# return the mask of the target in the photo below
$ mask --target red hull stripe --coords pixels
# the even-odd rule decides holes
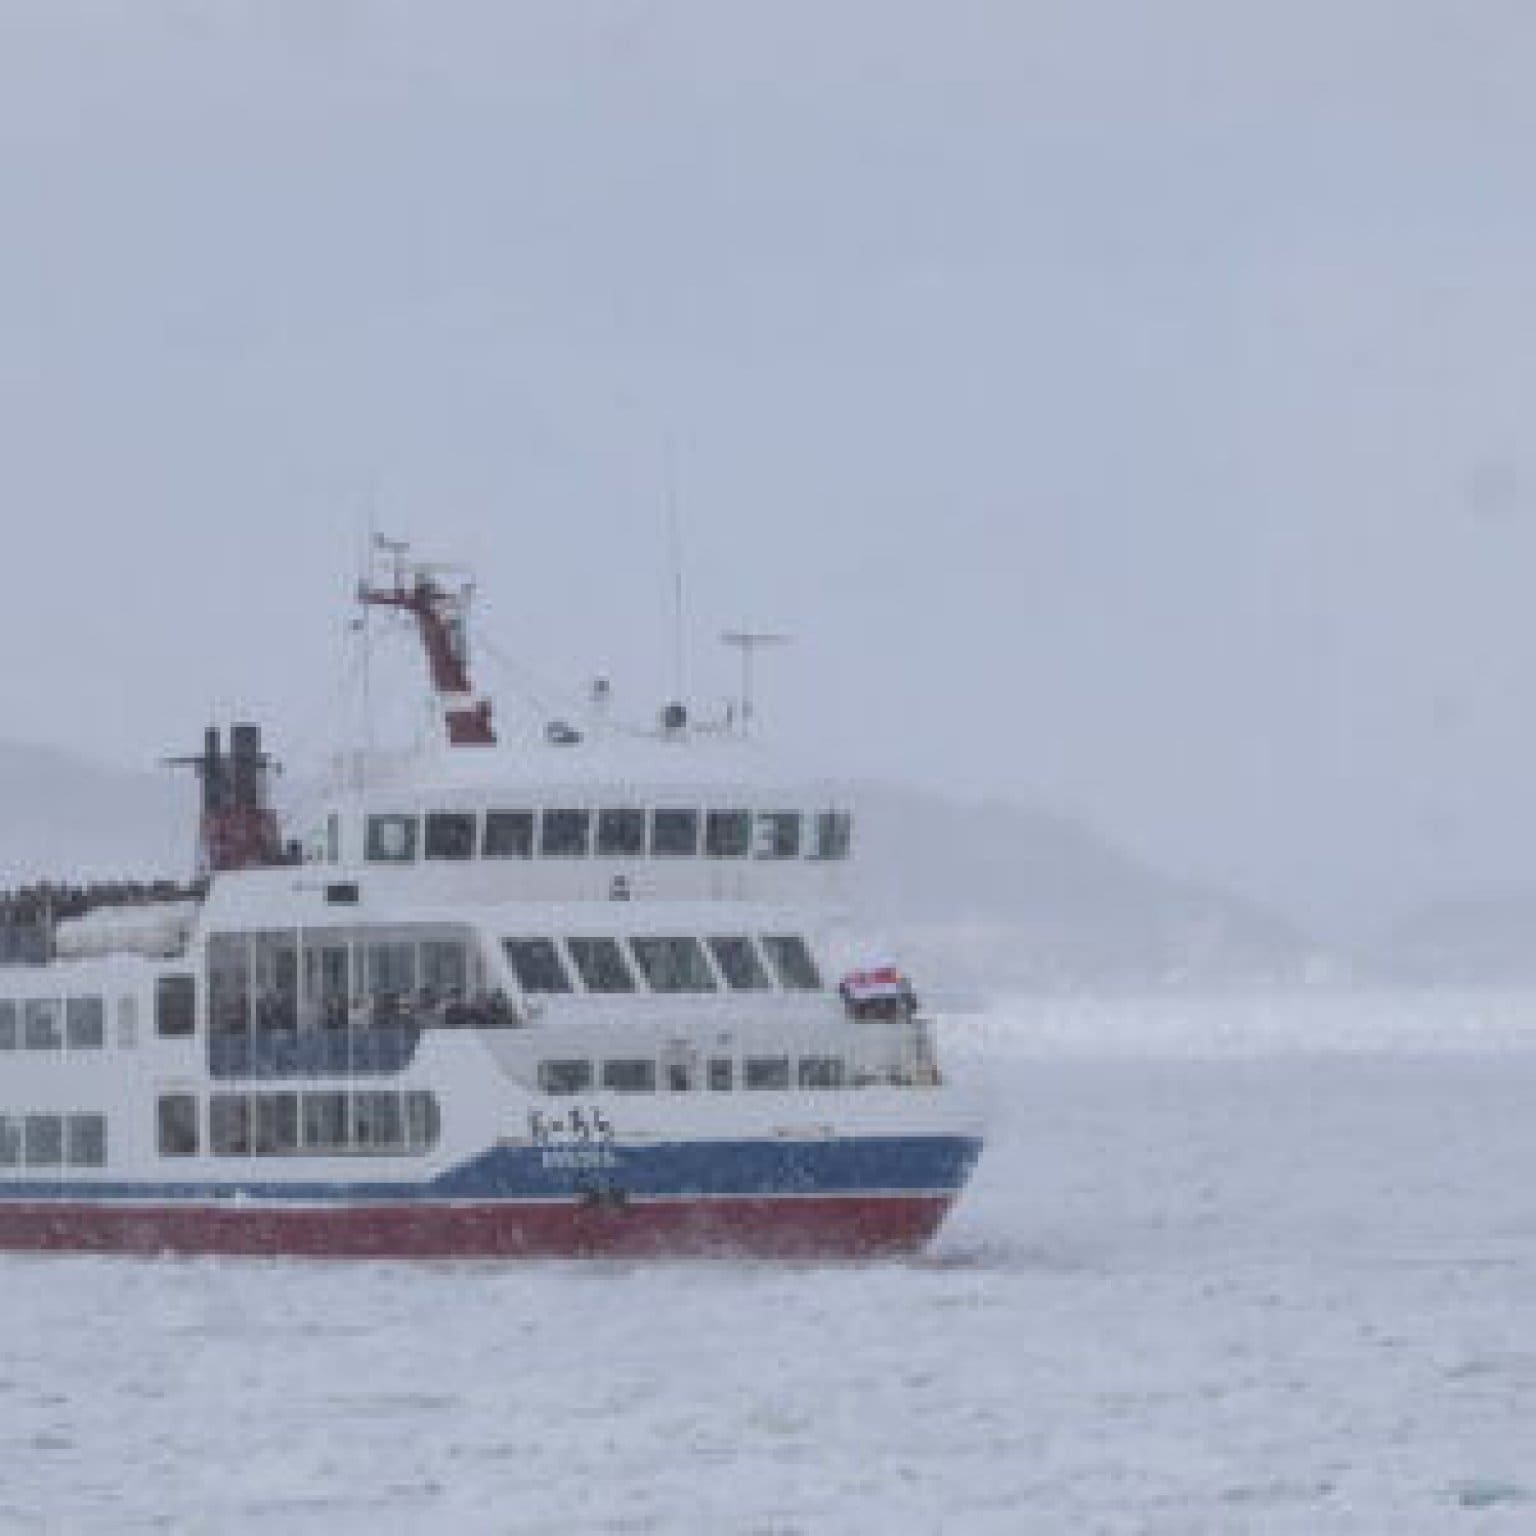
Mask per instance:
[[[0,1202],[0,1250],[380,1258],[420,1258],[704,1254],[776,1257],[865,1257],[913,1251],[933,1237],[953,1197],[925,1195],[861,1196],[755,1197],[633,1202],[615,1207],[549,1201],[375,1204],[340,1208],[61,1202]]]

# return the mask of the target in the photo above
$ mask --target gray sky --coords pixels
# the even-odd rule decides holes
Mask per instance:
[[[371,488],[382,525],[479,566],[493,638],[539,675],[572,682],[601,667],[647,711],[668,676],[666,508],[672,479],[686,534],[697,693],[720,695],[732,674],[709,637],[742,619],[786,627],[799,643],[773,662],[763,700],[786,741],[836,771],[872,773],[1073,810],[1176,872],[1217,879],[1343,926],[1438,891],[1527,878],[1536,867],[1536,735],[1529,682],[1536,653],[1536,197],[1536,13],[1525,0],[1062,3],[418,3],[3,0],[0,11],[0,497],[5,543],[3,733],[139,763],[190,740],[208,710],[255,711],[309,747],[343,657],[342,605]]]

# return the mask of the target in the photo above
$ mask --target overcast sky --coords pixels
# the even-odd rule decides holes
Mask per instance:
[[[608,3],[0,0],[0,523],[4,530],[0,733],[140,765],[193,739],[207,711],[259,713],[292,756],[320,749],[344,647],[344,601],[370,499],[381,525],[478,567],[497,649],[559,684],[602,670],[646,714],[669,686],[667,503],[683,525],[695,695],[720,696],[733,675],[712,637],[726,623],[773,624],[798,638],[766,671],[762,703],[783,741],[827,766],[1071,810],[1174,872],[1224,881],[1332,924],[1365,922],[1394,904],[1536,873],[1536,436],[1536,11],[1527,0],[1295,0],[1284,6],[1086,0]],[[416,687],[405,653],[387,678]]]

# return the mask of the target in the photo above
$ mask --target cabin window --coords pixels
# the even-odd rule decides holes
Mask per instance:
[[[845,1082],[845,1064],[840,1057],[805,1057],[798,1061],[798,1084],[801,1089],[837,1089],[843,1087]]]
[[[760,859],[791,859],[799,856],[801,841],[801,818],[798,812],[763,812],[758,814],[756,824],[755,853]]]
[[[424,850],[426,859],[465,860],[473,858],[476,842],[476,815],[471,812],[434,812],[426,816]]]
[[[217,934],[209,937],[207,949],[208,1022],[210,1034],[217,1036],[246,1034],[249,1030],[250,945],[247,936],[240,934]],[[165,999],[157,997],[157,1008],[163,1014]],[[156,1024],[160,1032],[165,1033],[163,1024]]]
[[[24,1153],[26,1165],[30,1167],[56,1167],[62,1165],[64,1148],[63,1123],[60,1116],[51,1114],[31,1114],[24,1118]]]
[[[347,1141],[347,1094],[339,1092],[307,1093],[302,1096],[302,1131],[304,1148],[314,1150],[336,1150],[345,1148]]]
[[[589,851],[591,815],[590,811],[574,809],[551,809],[542,813],[540,851],[543,856],[552,857],[585,856]]]
[[[551,939],[534,938],[530,939],[506,939],[503,946],[511,964],[519,986],[524,993],[537,994],[570,993],[572,985],[556,946]]]
[[[566,946],[584,987],[589,993],[618,994],[634,992],[636,983],[615,938],[567,938]]]
[[[352,1145],[360,1151],[398,1151],[405,1147],[405,1128],[400,1097],[394,1092],[361,1092],[352,1095]]]
[[[97,997],[72,997],[66,1001],[66,1033],[70,1050],[101,1049],[105,1042],[105,1012],[103,1000]]]
[[[194,1035],[196,1014],[195,999],[195,983],[192,975],[177,975],[158,976],[156,987],[156,1033],[163,1037],[184,1037]]]
[[[23,1142],[23,1124],[18,1118],[0,1116],[0,1168],[13,1168],[21,1165]]]
[[[421,947],[421,987],[438,998],[463,997],[468,991],[468,958],[466,947],[461,942],[424,942]]]
[[[680,1062],[668,1063],[666,1070],[666,1084],[668,1092],[688,1092],[692,1090],[692,1072],[687,1064]]]
[[[486,814],[483,847],[485,857],[507,857],[528,858],[532,856],[534,847],[534,814],[529,811],[491,811]]]
[[[367,948],[369,991],[377,996],[404,998],[413,993],[416,987],[416,945],[410,942],[386,942],[371,944]]]
[[[158,1101],[157,1112],[158,1146],[160,1155],[164,1157],[195,1156],[198,1152],[199,1137],[198,1106],[196,1098],[189,1094],[162,1095]]]
[[[696,810],[660,809],[653,812],[651,847],[652,854],[658,856],[697,856],[699,841],[699,818]]]
[[[253,1100],[253,1133],[254,1153],[259,1156],[291,1155],[299,1148],[299,1120],[298,1097],[295,1093],[257,1094]]]
[[[435,1146],[439,1140],[441,1128],[441,1114],[436,1096],[428,1090],[410,1090],[404,1096],[407,1143],[414,1150],[426,1150]]]
[[[327,816],[325,838],[325,861],[333,865],[340,862],[340,818],[338,813],[332,812]]]
[[[117,1025],[117,1043],[120,1048],[131,1049],[137,1045],[137,998],[131,995],[122,995],[117,1001],[116,1013]]]
[[[790,1086],[790,1064],[788,1058],[783,1057],[761,1058],[763,1057],[746,1058],[744,1065],[744,1087],[749,1090],[785,1090]]]
[[[601,810],[598,815],[597,852],[599,856],[616,856],[630,857],[643,855],[645,847],[645,811],[638,809],[621,808]]]
[[[733,990],[753,991],[771,989],[771,982],[751,940],[743,936],[720,936],[708,938],[707,943],[729,987]]]
[[[602,1068],[602,1085],[605,1090],[618,1093],[653,1093],[656,1088],[656,1071],[654,1061],[645,1059],[617,1059],[604,1061]]]
[[[584,1060],[553,1060],[540,1063],[538,1070],[538,1083],[542,1092],[553,1095],[572,1094],[590,1091],[593,1084],[593,1071],[591,1062]]]
[[[27,1000],[23,1007],[25,1043],[28,1050],[56,1050],[62,1048],[62,1006],[59,1000]]]
[[[668,993],[707,993],[718,989],[699,941],[694,938],[631,938],[629,946],[648,984],[654,991]]]
[[[797,936],[765,936],[762,940],[763,948],[782,988],[793,991],[815,991],[821,988],[821,978],[805,942]]]
[[[210,1145],[215,1156],[248,1156],[251,1150],[249,1103],[245,1095],[216,1094],[210,1098]]]
[[[735,858],[746,857],[751,850],[753,820],[751,812],[744,810],[715,810],[707,813],[705,825],[705,852],[708,857]]]
[[[389,814],[368,817],[365,853],[369,862],[392,863],[406,863],[416,859],[419,831],[419,820],[415,815]]]
[[[17,1045],[17,1004],[13,1001],[0,999],[0,1050],[14,1050]]]
[[[728,1058],[710,1058],[707,1073],[708,1088],[714,1092],[731,1092],[734,1085],[734,1062]]]
[[[842,860],[849,857],[851,849],[851,817],[848,812],[821,812],[815,817],[816,840],[814,857],[826,860]]]
[[[68,1116],[66,1123],[66,1160],[71,1167],[101,1167],[106,1165],[106,1117],[99,1113],[76,1113]]]

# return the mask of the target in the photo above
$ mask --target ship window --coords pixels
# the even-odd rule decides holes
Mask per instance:
[[[836,1089],[845,1086],[845,1064],[840,1057],[805,1057],[798,1061],[798,1082],[801,1089]]]
[[[24,1141],[25,1164],[30,1167],[59,1167],[63,1160],[63,1123],[59,1115],[33,1114],[25,1116]]]
[[[816,835],[815,858],[828,860],[841,860],[849,857],[851,849],[851,817],[847,812],[820,812],[815,819]]]
[[[376,995],[403,997],[412,993],[416,986],[416,946],[409,942],[372,943],[368,948],[368,965],[369,991]]]
[[[333,865],[340,862],[340,816],[333,811],[327,816],[325,839],[325,861]]]
[[[160,1096],[157,1107],[159,1155],[166,1157],[195,1156],[198,1151],[198,1107],[196,1098],[185,1093]]]
[[[302,1097],[302,1125],[303,1143],[306,1149],[334,1150],[346,1147],[347,1119],[347,1095],[340,1092],[305,1093]]]
[[[618,1059],[604,1061],[602,1068],[602,1085],[605,1090],[620,1093],[643,1093],[654,1092],[656,1088],[656,1071],[654,1061],[643,1059]]]
[[[688,992],[703,993],[718,990],[698,939],[692,938],[634,938],[629,941],[630,948],[649,986],[657,992],[672,993]]]
[[[720,1092],[728,1092],[732,1090],[734,1081],[733,1062],[728,1058],[711,1058],[708,1064],[708,1086],[711,1091]]]
[[[440,1136],[441,1120],[439,1105],[435,1095],[428,1090],[410,1090],[404,1096],[407,1142],[412,1149],[425,1150],[435,1146]]]
[[[99,997],[73,997],[66,1001],[66,1026],[67,1042],[70,1049],[101,1049],[104,1044],[104,1002]]]
[[[137,998],[131,995],[122,995],[117,1001],[116,1013],[117,1023],[117,1045],[122,1048],[133,1048],[137,1043]]]
[[[699,816],[695,810],[661,809],[653,812],[651,849],[654,856],[697,856],[699,840]]]
[[[771,859],[789,859],[799,856],[801,837],[801,818],[798,812],[762,812],[757,815],[755,849],[757,857]]]
[[[468,989],[468,959],[466,949],[462,943],[441,941],[423,943],[421,950],[421,986],[438,997],[462,997]]]
[[[591,1062],[583,1060],[553,1060],[540,1063],[538,1070],[538,1083],[542,1092],[553,1095],[582,1093],[590,1090],[593,1083],[593,1071]]]
[[[570,938],[565,943],[586,990],[591,993],[616,994],[634,992],[636,983],[614,938]]]
[[[100,1167],[106,1164],[106,1121],[104,1115],[97,1113],[76,1113],[68,1116],[66,1124],[67,1140],[66,1152],[68,1165],[78,1167]]]
[[[707,943],[731,990],[768,990],[771,983],[750,939],[738,936],[709,937]]]
[[[769,1058],[747,1058],[744,1064],[744,1088],[751,1090],[783,1090],[789,1088],[790,1076],[790,1066],[787,1057]]]
[[[767,936],[762,939],[762,945],[781,985],[787,990],[802,991],[818,991],[822,984],[816,966],[804,941],[796,936]]]
[[[23,1010],[25,1045],[30,1050],[54,1050],[62,1047],[62,1006],[57,1000],[30,1000],[25,1002]]]
[[[573,988],[554,942],[548,939],[506,939],[503,946],[520,987],[525,993],[540,994],[569,993]]]
[[[405,1144],[405,1128],[399,1094],[390,1092],[363,1092],[352,1095],[352,1143],[358,1150],[391,1151],[402,1149]]]
[[[209,938],[207,948],[208,1023],[210,1034],[218,1036],[247,1033],[249,1026],[250,945],[247,936],[240,934],[215,934]],[[157,1000],[157,1008],[163,1020],[166,999],[162,991]],[[164,1022],[156,1025],[165,1034]],[[190,1022],[183,1033],[191,1033]]]
[[[210,1145],[215,1156],[247,1156],[251,1152],[249,1103],[244,1095],[217,1094],[210,1098]]]
[[[591,813],[585,810],[571,809],[552,809],[542,812],[540,853],[546,857],[586,856],[589,846]]]
[[[534,841],[534,815],[528,811],[489,811],[486,816],[483,849],[485,857],[512,857],[527,858],[532,856]]]
[[[294,1093],[259,1094],[253,1099],[254,1121],[254,1150],[257,1156],[287,1155],[297,1151],[299,1144],[298,1096]]]
[[[156,995],[156,1028],[159,1035],[165,1037],[178,1037],[191,1036],[195,1031],[195,979],[189,975],[164,975],[157,978]]]
[[[600,856],[638,856],[644,854],[645,834],[645,811],[638,809],[621,808],[600,810],[598,817],[597,851]]]
[[[752,814],[745,810],[716,810],[707,813],[705,831],[705,852],[708,857],[745,857],[750,853],[752,830]]]
[[[21,1164],[23,1140],[23,1129],[21,1121],[13,1117],[0,1116],[0,1168],[17,1167]]]
[[[369,862],[396,863],[413,862],[416,857],[419,827],[418,817],[412,815],[372,815],[367,820],[366,857]]]
[[[692,1073],[688,1064],[677,1062],[668,1064],[666,1071],[666,1084],[669,1092],[688,1092],[692,1090]]]
[[[476,815],[471,812],[434,812],[426,816],[424,853],[427,859],[467,860],[473,857],[476,839]]]
[[[15,1050],[17,1043],[17,1008],[14,1001],[0,1000],[0,1050]]]

